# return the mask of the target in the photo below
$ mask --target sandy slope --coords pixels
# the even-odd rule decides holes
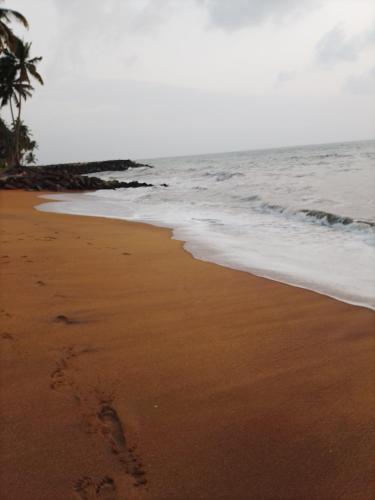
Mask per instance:
[[[374,410],[374,312],[309,292],[195,260],[181,248],[181,243],[170,240],[169,231],[142,225],[109,220],[42,213],[31,209],[38,201],[33,193],[1,192],[1,343],[0,497],[8,500],[127,499],[137,498],[154,499],[370,499],[375,488],[370,482],[375,437],[371,432]]]

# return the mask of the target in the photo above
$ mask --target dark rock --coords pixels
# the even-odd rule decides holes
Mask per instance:
[[[40,169],[51,171],[67,175],[71,174],[78,175],[107,171],[125,171],[131,168],[153,168],[152,166],[131,161],[128,159],[126,160],[110,160],[93,162],[71,163],[48,165],[33,167],[26,167],[18,166],[8,170],[8,174],[16,174],[22,172],[26,168],[33,171]]]
[[[136,182],[138,181],[124,182],[113,180],[106,181],[95,177],[90,177],[82,175],[83,171],[86,173],[97,168],[101,171],[108,170],[111,168],[119,170],[126,170],[129,168],[143,167],[146,165],[136,164],[128,160],[120,160],[111,162],[93,162],[86,164],[70,164],[40,167],[15,167],[0,175],[0,189],[15,189],[59,191],[68,190],[75,190],[77,191],[88,190],[130,188],[145,187],[152,186],[151,184]]]

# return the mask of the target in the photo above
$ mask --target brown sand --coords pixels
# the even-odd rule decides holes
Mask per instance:
[[[1,404],[0,497],[7,500],[128,499],[335,499],[370,499],[375,490],[371,480],[374,437],[371,432],[374,410],[374,313],[320,295],[192,259],[167,230],[113,220],[42,213],[31,208],[40,202],[33,193],[1,192]]]

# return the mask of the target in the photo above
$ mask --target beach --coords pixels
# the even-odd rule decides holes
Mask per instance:
[[[8,500],[55,499],[260,499],[371,499],[374,492],[372,460],[374,456],[373,416],[375,408],[374,387],[374,311],[354,306],[313,292],[194,259],[179,241],[172,240],[170,230],[125,221],[39,212],[32,208],[42,202],[34,192],[1,192],[1,444],[1,497]]]

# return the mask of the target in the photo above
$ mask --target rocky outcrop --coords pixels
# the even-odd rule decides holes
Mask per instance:
[[[55,171],[69,171],[71,174],[80,175],[93,173],[107,171],[125,171],[131,168],[143,168],[141,167],[153,168],[152,166],[145,164],[138,163],[128,159],[124,160],[110,160],[90,162],[71,163],[48,165],[37,167],[32,167],[34,168],[55,169]]]
[[[72,190],[77,191],[105,189],[128,188],[146,187],[152,185],[135,181],[129,182],[122,182],[114,180],[105,181],[96,177],[91,177],[80,175],[80,170],[89,169],[93,168],[92,164],[67,164],[63,165],[36,167],[18,167],[6,172],[0,176],[0,189],[23,189],[33,191],[49,190],[50,191],[61,191]],[[122,170],[127,170],[131,166],[124,164],[127,162],[134,163],[125,159]],[[102,171],[106,170],[103,164],[111,162],[94,162],[102,165]],[[87,170],[83,173],[89,173]]]

